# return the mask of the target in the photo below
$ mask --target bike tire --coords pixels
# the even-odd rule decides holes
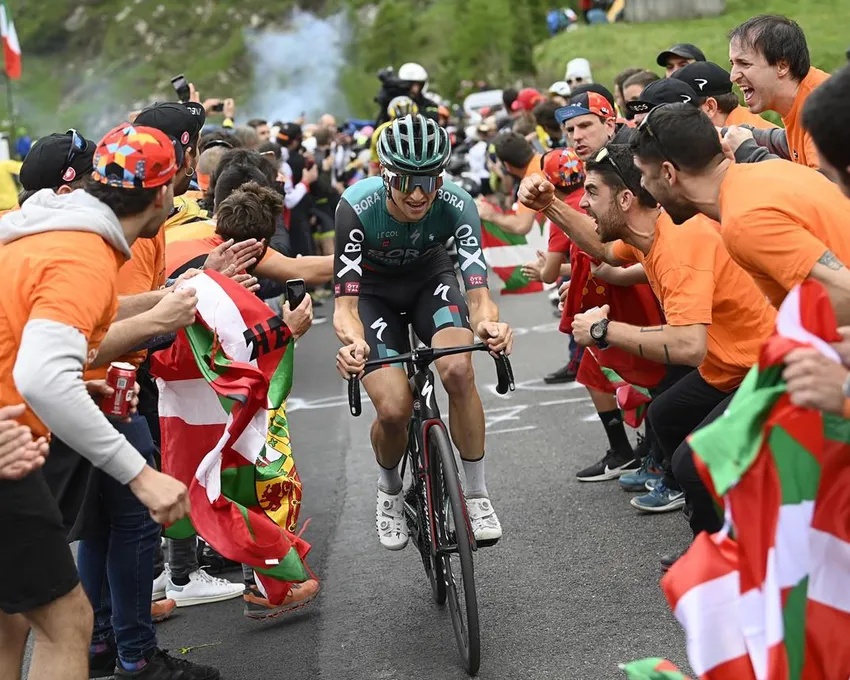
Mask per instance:
[[[416,510],[416,516],[415,520],[419,525],[417,549],[419,549],[424,568],[430,584],[433,598],[436,604],[444,605],[446,601],[445,578],[441,562],[431,539],[430,515],[425,480],[420,480],[414,473],[414,481],[412,489],[414,497],[412,504]],[[419,462],[415,451],[410,450],[408,464],[412,470],[417,470]],[[439,496],[434,495],[435,498],[442,497],[442,487],[439,488]]]
[[[480,631],[472,554],[472,542],[464,499],[453,451],[445,430],[437,425],[428,430],[428,448],[432,479],[439,476],[442,481],[442,499],[432,495],[435,522],[439,525],[438,534],[441,545],[454,543],[458,547],[455,553],[440,552],[450,614],[457,644],[466,672],[472,676],[478,672],[480,664]],[[463,593],[461,598],[457,590],[458,579],[452,560],[453,555],[457,556]],[[465,622],[464,612],[461,608],[462,601],[465,611]]]

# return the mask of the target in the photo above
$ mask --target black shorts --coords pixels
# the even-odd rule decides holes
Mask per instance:
[[[66,536],[61,514],[40,470],[20,480],[0,480],[0,544],[3,556],[0,560],[0,610],[8,614],[29,612],[56,600],[72,591],[79,582],[77,570]]]
[[[445,269],[428,277],[390,277],[364,272],[358,306],[359,315],[364,326],[365,338],[371,350],[370,358],[392,357],[408,351],[408,324],[412,324],[416,335],[423,343],[430,344],[432,337],[438,330],[451,327],[470,329],[468,305],[453,269]],[[367,373],[384,366],[375,366],[367,369]]]

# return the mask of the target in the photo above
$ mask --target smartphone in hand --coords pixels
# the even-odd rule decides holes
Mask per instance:
[[[177,94],[179,102],[188,102],[190,99],[190,90],[189,83],[183,74],[180,74],[171,79],[172,86]]]
[[[300,306],[306,295],[306,285],[304,279],[293,279],[291,280],[287,280],[285,284],[286,298],[289,304],[290,309],[293,310]]]

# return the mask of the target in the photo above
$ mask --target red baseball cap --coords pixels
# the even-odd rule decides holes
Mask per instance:
[[[522,110],[525,111],[531,111],[537,103],[543,101],[547,98],[538,91],[532,88],[527,88],[520,90],[515,101],[511,105],[511,110],[516,111]]]
[[[584,185],[585,173],[583,163],[572,148],[561,148],[549,151],[544,156],[542,162],[542,169],[546,179],[557,188],[568,191]]]
[[[107,185],[128,189],[141,188],[155,188],[167,184],[177,173],[177,157],[175,147],[176,142],[163,132],[154,128],[123,123],[106,134],[97,146],[93,161],[93,179]]]
[[[563,125],[563,123],[573,118],[584,115],[591,114],[597,115],[605,121],[616,116],[614,108],[606,97],[596,92],[590,91],[586,91],[572,97],[568,106],[559,108],[555,112],[555,117],[559,124]]]

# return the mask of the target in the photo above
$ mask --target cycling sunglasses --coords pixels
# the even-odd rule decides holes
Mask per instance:
[[[645,129],[650,138],[655,141],[664,159],[672,165],[676,170],[680,170],[680,168],[667,151],[660,139],[653,130],[650,122],[655,111],[660,109],[668,104],[662,104],[652,108],[638,126],[637,130],[643,130]]]
[[[413,193],[417,187],[422,189],[423,193],[431,193],[439,189],[443,183],[443,179],[441,175],[407,175],[395,173],[385,170],[385,177],[391,187],[405,194]]]
[[[87,143],[84,137],[78,133],[77,129],[68,129],[66,134],[71,136],[72,143],[65,161],[65,167],[70,167],[77,154],[84,152],[87,146]]]

